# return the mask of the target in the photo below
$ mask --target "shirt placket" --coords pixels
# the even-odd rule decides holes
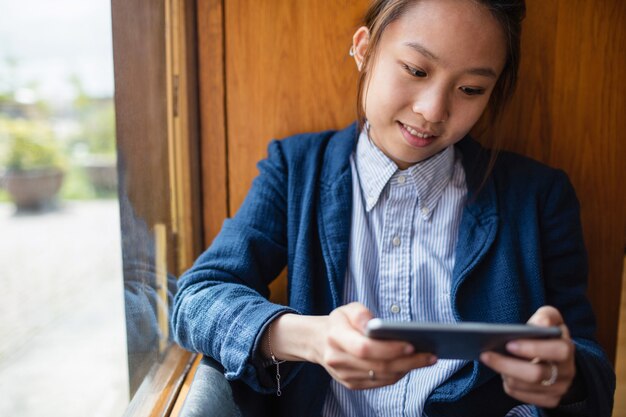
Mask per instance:
[[[406,321],[411,320],[410,304],[411,238],[413,230],[412,214],[417,204],[417,193],[415,187],[410,186],[407,175],[400,173],[391,178],[387,192],[388,196],[385,206],[382,237],[383,257],[381,264],[381,306],[384,306],[385,317],[391,320]]]
[[[385,190],[383,222],[381,249],[382,255],[380,266],[380,302],[382,317],[389,320],[402,321],[410,321],[410,278],[411,265],[410,258],[411,252],[412,216],[417,204],[417,193],[415,188],[409,185],[408,176],[400,173],[393,176]],[[404,378],[397,383],[380,391],[384,392],[391,390],[401,394],[396,398],[405,398],[408,385],[408,378]],[[404,415],[404,401],[396,401],[395,410],[389,410],[395,415]]]

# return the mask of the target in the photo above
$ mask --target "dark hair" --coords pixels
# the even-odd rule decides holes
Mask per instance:
[[[525,0],[474,0],[489,9],[500,25],[506,38],[507,52],[505,64],[501,74],[492,92],[486,113],[492,123],[499,117],[502,109],[513,93],[516,85],[520,56],[521,23],[526,14]],[[371,67],[372,60],[377,51],[378,44],[387,26],[402,16],[409,7],[419,0],[374,0],[365,15],[363,25],[368,28],[370,34],[369,43],[362,64],[363,71],[360,72],[358,80],[357,113],[360,129],[365,124],[365,110],[363,106],[363,99],[365,94],[367,74]]]

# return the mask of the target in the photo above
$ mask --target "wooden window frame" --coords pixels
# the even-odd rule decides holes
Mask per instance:
[[[164,277],[169,273],[178,275],[190,266],[202,248],[201,178],[200,174],[196,46],[196,3],[183,0],[165,0],[161,2],[129,2],[125,0],[111,0],[112,9],[117,145],[123,164],[125,188],[134,210],[155,235],[155,271]],[[169,416],[184,380],[196,356],[171,343],[162,343],[160,359],[151,367],[133,395],[124,416]],[[158,317],[162,332],[167,333],[169,317]]]

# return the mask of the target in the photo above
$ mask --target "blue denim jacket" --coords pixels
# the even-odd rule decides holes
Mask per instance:
[[[351,216],[351,174],[349,160],[358,136],[355,123],[344,130],[299,135],[269,144],[268,157],[257,165],[260,172],[237,214],[224,222],[221,232],[188,272],[181,276],[171,319],[176,341],[184,348],[210,356],[222,364],[244,415],[319,416],[331,378],[321,366],[308,363],[281,364],[283,396],[275,397],[275,368],[266,366],[258,346],[266,325],[284,311],[310,315],[325,315],[342,304],[343,279],[346,270]],[[616,375],[594,336],[594,317],[586,296],[587,264],[575,191],[564,173],[515,154],[502,152],[486,182],[482,183],[489,153],[468,136],[456,145],[462,153],[468,188],[468,199],[462,216],[452,282],[452,303],[457,320],[502,323],[524,323],[541,305],[552,305],[561,311],[576,346],[577,371],[586,384],[586,400],[558,410],[570,415],[602,417],[610,416]],[[479,362],[470,363],[432,393],[424,409],[427,416],[502,416],[519,403],[504,393],[500,377]],[[270,303],[268,285],[286,265],[288,269],[288,307]]]

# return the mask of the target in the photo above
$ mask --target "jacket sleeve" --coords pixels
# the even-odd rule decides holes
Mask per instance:
[[[198,258],[193,267],[180,277],[171,318],[175,341],[188,350],[202,353],[216,359],[225,368],[225,376],[229,379],[241,379],[258,392],[271,392],[274,380],[258,352],[260,339],[267,324],[282,313],[295,311],[287,307],[270,303],[268,285],[287,264],[287,169],[280,142],[273,141],[268,148],[268,158],[258,163],[259,173],[239,211],[232,219],[227,219],[211,246]]]
[[[587,280],[587,258],[580,219],[579,203],[574,190],[565,173],[557,170],[542,207],[542,251],[547,303],[557,308],[563,316],[575,345],[575,355],[577,374],[584,382],[586,397],[579,402],[559,407],[554,410],[541,410],[543,415],[589,416],[610,417],[612,408],[615,385],[615,375],[613,369],[604,352],[595,339],[595,321],[591,306],[586,296]]]

